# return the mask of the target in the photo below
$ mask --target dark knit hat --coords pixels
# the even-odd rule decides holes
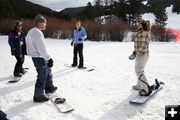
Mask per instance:
[[[40,14],[39,14],[35,17],[34,22],[34,24],[41,23],[39,22],[47,23],[47,22],[44,16]]]

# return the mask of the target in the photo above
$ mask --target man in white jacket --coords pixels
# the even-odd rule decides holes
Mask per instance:
[[[51,67],[53,66],[53,61],[50,55],[49,55],[45,46],[44,40],[45,40],[42,30],[45,30],[47,22],[45,18],[41,15],[40,14],[36,16],[34,20],[34,26],[27,34],[26,39],[27,55],[32,57],[32,60],[36,69],[38,75],[37,76],[37,80],[35,86],[34,96],[33,101],[36,102],[44,102],[49,100],[49,98],[45,96],[44,91],[45,89],[45,93],[53,93],[58,89],[53,84]]]

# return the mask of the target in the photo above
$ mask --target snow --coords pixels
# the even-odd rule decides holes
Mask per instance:
[[[165,115],[165,105],[176,105],[180,103],[180,88],[179,90],[180,82],[180,61],[180,43],[174,42],[165,43],[153,42],[150,45],[150,58],[146,67],[146,74],[151,84],[154,83],[154,79],[157,78],[161,81],[165,82],[165,87],[157,94],[145,104],[141,105],[134,105],[129,103],[128,101],[130,97],[138,93],[130,88],[136,83],[136,77],[134,71],[134,61],[128,60],[128,56],[133,52],[133,42],[92,42],[86,41],[84,47],[85,66],[96,69],[95,71],[89,72],[65,67],[64,64],[71,64],[72,60],[72,48],[69,40],[57,40],[47,39],[46,44],[49,52],[54,60],[54,67],[52,68],[54,76],[54,83],[58,88],[58,93],[66,98],[75,108],[73,112],[64,114],[59,112],[51,102],[51,101],[43,103],[33,103],[32,98],[33,98],[34,86],[36,78],[36,72],[30,57],[26,57],[24,67],[28,67],[30,69],[26,75],[17,83],[13,84],[9,84],[8,81],[12,78],[12,74],[15,62],[15,58],[10,55],[10,50],[7,41],[7,36],[0,36],[0,69],[0,109],[7,113],[9,119],[12,120],[154,120],[163,120]]]

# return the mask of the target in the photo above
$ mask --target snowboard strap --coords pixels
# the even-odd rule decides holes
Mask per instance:
[[[139,80],[148,86],[149,91],[150,92],[146,95],[145,96],[149,96],[147,95],[149,94],[151,94],[152,90],[155,90],[159,88],[160,86],[160,84],[165,84],[162,82],[158,82],[157,78],[156,80],[155,78],[155,84],[151,85],[151,86],[147,83],[141,79],[141,78],[143,74],[141,74],[139,78]],[[143,96],[141,93],[145,91],[141,90],[140,92],[140,96],[141,94]]]
[[[139,80],[145,84],[149,87],[150,87],[150,85],[141,79],[141,78],[143,74],[141,74],[139,78]]]

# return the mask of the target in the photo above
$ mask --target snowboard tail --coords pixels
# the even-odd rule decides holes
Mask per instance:
[[[12,77],[14,78],[8,81],[10,83],[15,83],[19,82],[24,75],[28,72],[29,68],[24,68],[25,70],[25,74],[24,74],[20,77]]]
[[[15,83],[19,81],[21,81],[19,80],[23,77],[14,77],[13,79],[8,81],[10,83]]]

